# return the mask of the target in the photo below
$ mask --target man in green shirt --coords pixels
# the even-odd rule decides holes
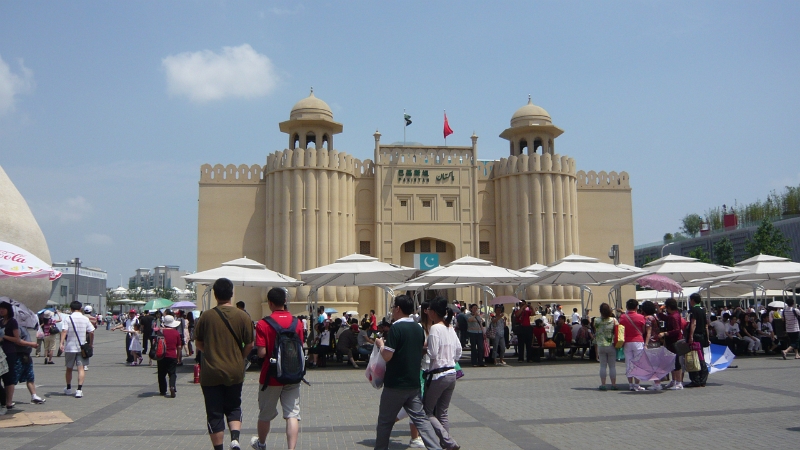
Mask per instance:
[[[424,411],[420,395],[420,366],[423,354],[424,334],[422,328],[410,316],[415,308],[411,298],[405,295],[401,295],[395,298],[392,313],[393,322],[384,339],[379,338],[374,341],[387,364],[383,390],[380,401],[375,449],[380,450],[388,449],[392,429],[401,408],[405,409],[410,419],[417,428],[426,448],[430,450],[440,450],[441,446],[431,424]]]
[[[233,283],[225,278],[219,278],[213,286],[214,295],[217,301],[217,307],[204,312],[196,322],[194,336],[197,351],[202,353],[200,380],[205,402],[208,429],[214,450],[223,450],[224,429],[226,420],[231,434],[230,449],[240,449],[239,440],[242,417],[241,404],[241,394],[244,378],[244,359],[250,352],[253,347],[253,324],[248,314],[238,309],[231,304],[233,293]]]

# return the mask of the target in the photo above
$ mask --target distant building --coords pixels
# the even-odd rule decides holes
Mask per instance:
[[[693,238],[663,242],[657,242],[639,245],[634,248],[635,265],[641,267],[645,264],[661,257],[662,249],[664,255],[671,254],[687,256],[695,249],[700,248],[707,253],[714,259],[714,245],[721,240],[726,237],[731,241],[734,251],[734,261],[739,262],[749,257],[745,249],[746,242],[753,237],[759,224],[742,225],[736,228]],[[790,239],[791,252],[790,257],[793,261],[800,262],[800,216],[773,222],[774,227],[782,232],[784,236]]]
[[[73,301],[76,284],[78,294],[76,299],[85,305],[91,305],[97,311],[105,312],[107,307],[106,301],[107,281],[107,273],[103,269],[92,267],[81,267],[78,275],[76,277],[75,266],[69,263],[60,263],[53,263],[53,268],[62,273],[61,277],[53,282],[49,300],[60,305],[67,305]]]
[[[166,289],[179,288],[177,289],[185,290],[187,286],[186,282],[182,277],[188,274],[189,272],[181,270],[179,266],[175,265],[164,265],[158,266],[151,270],[147,268],[138,268],[134,276],[129,278],[128,289],[141,288],[147,290],[159,288]]]

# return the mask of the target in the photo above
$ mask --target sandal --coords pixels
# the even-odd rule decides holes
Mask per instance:
[[[598,390],[601,391],[607,391],[607,387],[604,385],[600,385],[602,386],[599,386]]]

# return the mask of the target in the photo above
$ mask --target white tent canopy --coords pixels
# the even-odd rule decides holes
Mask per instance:
[[[407,282],[418,283],[423,288],[444,283],[449,284],[468,284],[484,286],[506,284],[519,284],[536,279],[535,275],[493,265],[489,261],[469,256],[465,256],[445,265],[430,270]]]
[[[222,263],[220,267],[184,276],[183,278],[191,282],[208,285],[220,278],[227,278],[231,280],[234,285],[252,287],[292,287],[301,285],[302,282],[283,274],[267,269],[265,265],[245,257]]]
[[[415,268],[408,267],[379,261],[378,258],[359,254],[353,254],[337,259],[334,263],[308,270],[298,273],[303,282],[316,288],[323,286],[343,286],[392,285],[403,282],[415,272]]]
[[[584,291],[592,291],[586,286],[599,284],[610,279],[618,279],[635,272],[623,267],[601,262],[596,258],[573,254],[554,262],[534,274],[539,278],[529,284],[538,285],[549,285],[578,286],[581,290],[581,312],[582,316],[586,315]]]
[[[181,277],[188,281],[209,286],[203,296],[202,303],[205,308],[210,307],[210,287],[218,278],[228,278],[235,286],[254,287],[291,287],[300,286],[302,282],[283,274],[271,270],[259,262],[244,257],[222,263],[220,267],[188,275]]]

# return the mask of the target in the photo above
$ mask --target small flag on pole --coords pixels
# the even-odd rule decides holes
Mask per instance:
[[[412,123],[411,116],[408,114],[404,114],[405,126],[411,125]]]
[[[446,137],[452,134],[453,134],[453,130],[449,127],[448,119],[445,111],[444,116],[444,123],[443,132],[445,140],[447,138]]]

